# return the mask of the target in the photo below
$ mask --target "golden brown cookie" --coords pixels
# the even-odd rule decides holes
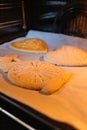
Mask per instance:
[[[30,38],[23,40],[14,42],[10,44],[10,47],[17,50],[22,51],[24,51],[36,53],[46,53],[48,51],[48,47],[46,43],[46,42],[41,39],[37,38]]]

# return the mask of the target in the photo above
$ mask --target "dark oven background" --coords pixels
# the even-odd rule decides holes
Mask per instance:
[[[66,5],[75,2],[79,2],[76,0],[0,0],[0,44],[5,43],[3,42],[8,41],[18,37],[26,35],[27,31],[31,29],[45,31],[49,32],[53,32],[54,30],[54,22],[58,13],[62,7],[63,8]],[[78,0],[86,3],[87,3],[87,0]]]
[[[52,32],[63,33],[67,34],[71,34],[74,27],[74,35],[75,33],[78,37],[76,30],[82,33],[78,36],[82,36],[87,37],[87,25],[86,27],[87,19],[87,1],[85,0],[81,1],[83,0],[76,1],[78,0],[14,0],[0,0],[0,44],[18,37],[26,35],[27,31],[28,31],[31,29],[43,31]],[[62,21],[60,22],[63,24],[59,25],[55,25],[58,23],[58,18],[61,17],[62,14],[65,15]],[[72,19],[73,18],[72,22],[69,22],[71,18]],[[61,28],[62,27],[58,28],[59,26],[63,26],[62,30]],[[68,11],[68,14],[66,14],[64,13]],[[70,14],[70,10],[72,14],[71,13],[68,17],[69,12]],[[69,19],[68,24],[66,21]],[[79,10],[78,13],[77,12],[76,14],[77,10]],[[77,15],[80,13],[80,14],[78,17]],[[67,28],[71,28],[69,29],[67,31]],[[67,8],[68,6],[69,8],[69,9]],[[67,23],[65,24],[64,24],[65,22]],[[81,28],[82,26],[83,28],[83,29]],[[84,24],[84,28],[83,26]],[[63,10],[64,9],[66,10]]]

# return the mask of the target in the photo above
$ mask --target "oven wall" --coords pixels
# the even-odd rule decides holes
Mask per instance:
[[[4,42],[12,39],[17,37],[25,35],[26,31],[25,17],[24,8],[24,1],[22,0],[1,0],[0,3],[0,44]]]
[[[34,29],[38,30],[45,31],[53,32],[54,24],[55,19],[58,12],[58,11],[66,5],[74,2],[86,2],[87,4],[87,0],[82,0],[84,1],[80,0],[79,1],[77,0],[25,0],[26,10],[26,18],[27,28],[30,29]]]
[[[53,30],[53,24],[56,16],[58,12],[64,5],[74,2],[78,2],[79,1],[78,0],[35,0],[37,1],[33,0],[25,0],[25,4],[26,8],[25,7],[26,13],[26,18],[27,28],[29,29],[33,29],[47,31],[52,32]],[[85,2],[87,2],[87,0],[79,0],[80,1]]]
[[[29,29],[33,29],[47,31],[52,31],[52,25],[54,20],[56,16],[57,11],[63,6],[69,2],[73,0],[36,0],[38,1],[32,0],[25,0],[26,10],[25,8],[26,12],[26,16],[27,28]]]
[[[79,2],[76,0],[1,0],[0,3],[0,44],[5,43],[3,42],[8,41],[21,36],[25,36],[27,32],[27,31],[31,29],[44,31],[53,32],[53,26],[56,16],[58,12],[63,6],[72,2]],[[87,0],[80,0],[78,1],[87,2]]]

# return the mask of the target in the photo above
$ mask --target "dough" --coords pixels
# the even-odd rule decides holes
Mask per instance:
[[[44,60],[51,63],[62,66],[87,66],[87,52],[77,47],[68,45],[63,45],[59,47],[54,51],[50,51],[46,54],[44,56]]]
[[[0,56],[0,69],[4,71],[4,72],[8,72],[9,70],[9,68],[10,70],[12,66],[13,68],[14,62],[22,61],[21,60],[20,58],[19,60],[19,56],[15,54],[11,55],[5,56]]]
[[[47,62],[41,61],[23,61],[21,62],[16,62],[14,67],[11,68],[8,72],[8,79],[14,84],[20,87],[21,87],[33,90],[40,90],[41,93],[46,94],[51,94],[58,90],[68,81],[71,76],[71,73],[66,71],[59,67],[54,65]]]

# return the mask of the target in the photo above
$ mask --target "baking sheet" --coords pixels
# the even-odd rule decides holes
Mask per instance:
[[[86,130],[87,128],[87,67],[63,67],[74,74],[73,75],[71,79],[64,85],[60,91],[48,96],[40,94],[38,91],[26,90],[28,89],[21,88],[17,86],[13,85],[6,79],[6,75],[3,75],[1,71],[0,74],[0,91],[10,97],[25,104],[42,113],[54,120],[58,121],[62,121],[70,124],[76,127],[77,129],[82,130]],[[37,31],[31,30],[27,33],[26,37],[15,39],[16,40],[24,39],[30,37],[36,37],[41,38],[47,42],[49,49],[49,50],[53,50],[58,46],[62,44],[71,44],[82,48],[86,50],[87,48],[87,39],[78,38],[76,37],[72,37],[60,34],[48,33]],[[16,50],[14,50],[10,48],[9,47],[10,42],[0,45],[0,55],[18,54],[20,57],[26,60],[30,60],[41,59],[39,58],[43,56],[43,54],[36,54],[25,52],[20,52]]]

